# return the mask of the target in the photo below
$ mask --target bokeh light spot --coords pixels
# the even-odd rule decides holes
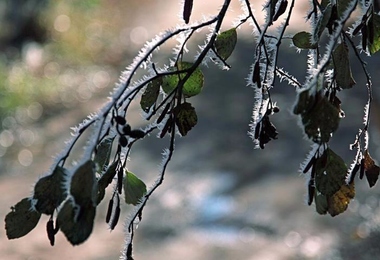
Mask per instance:
[[[69,30],[71,25],[71,21],[69,16],[65,15],[62,14],[62,15],[57,16],[54,22],[54,29],[59,32],[65,32]]]
[[[27,149],[22,149],[18,154],[18,160],[20,164],[26,167],[31,165],[33,161],[33,155],[31,151]]]
[[[1,146],[6,148],[12,146],[12,145],[14,141],[14,137],[12,132],[8,130],[5,130],[1,132],[0,137],[0,144]]]

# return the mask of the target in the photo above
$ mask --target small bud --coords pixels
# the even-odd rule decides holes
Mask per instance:
[[[130,130],[129,136],[132,138],[139,139],[144,137],[145,136],[145,132],[141,130],[132,130],[131,132]]]
[[[128,141],[126,137],[123,135],[122,136],[121,135],[119,139],[119,143],[122,147],[126,147],[128,145]]]
[[[124,117],[120,116],[118,116],[114,117],[114,118],[117,124],[121,125],[125,125],[126,123],[126,119]]]

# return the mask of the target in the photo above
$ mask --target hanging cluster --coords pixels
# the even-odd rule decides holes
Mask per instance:
[[[201,93],[204,87],[205,79],[201,66],[211,61],[225,70],[231,68],[227,61],[232,54],[237,42],[237,28],[246,23],[252,26],[256,47],[252,56],[252,63],[247,82],[253,89],[255,102],[249,134],[258,148],[264,149],[270,141],[278,138],[279,134],[271,119],[281,111],[272,98],[271,93],[277,84],[277,80],[284,80],[297,89],[297,98],[293,108],[294,115],[298,116],[306,138],[312,142],[312,150],[300,170],[309,177],[308,186],[308,205],[315,204],[317,213],[335,216],[345,211],[355,195],[355,180],[366,177],[371,188],[377,183],[380,169],[369,154],[369,121],[372,96],[372,82],[359,52],[364,51],[371,56],[380,50],[380,17],[371,0],[310,0],[310,10],[306,17],[312,27],[311,32],[301,31],[289,37],[285,36],[296,0],[268,0],[264,8],[266,20],[261,26],[256,19],[253,10],[254,1],[241,0],[242,14],[232,28],[222,31],[221,27],[231,1],[226,0],[217,15],[198,24],[183,25],[174,30],[168,31],[148,42],[124,73],[109,102],[95,115],[90,117],[74,130],[73,137],[56,160],[51,172],[37,181],[32,195],[19,201],[5,217],[5,228],[8,239],[20,238],[30,232],[37,224],[42,213],[50,216],[46,226],[47,236],[52,246],[57,232],[62,231],[71,244],[77,245],[85,241],[92,232],[97,207],[104,198],[110,185],[112,194],[105,219],[111,230],[117,225],[122,209],[122,194],[126,204],[135,205],[134,210],[126,225],[126,239],[123,255],[124,259],[132,260],[132,245],[137,223],[141,221],[143,210],[152,194],[163,182],[166,170],[174,152],[176,135],[185,136],[197,125],[198,115],[189,100]],[[356,85],[350,63],[350,51],[360,63],[367,80],[368,101],[364,109],[363,125],[350,148],[358,152],[349,168],[340,156],[330,148],[330,141],[344,116],[343,105],[338,96],[343,91]],[[132,148],[137,141],[145,140],[154,131],[158,138],[168,139],[168,147],[164,150],[157,180],[150,188],[136,175],[128,170],[128,159]],[[287,39],[299,50],[308,51],[308,59],[305,65],[306,79],[302,83],[276,64],[281,43]],[[154,55],[164,43],[173,38],[180,43],[173,49],[174,55],[167,66],[159,69]],[[209,28],[212,32],[205,37],[205,44],[200,47],[194,60],[188,58],[186,45],[195,33],[199,33],[202,28]],[[146,126],[141,129],[133,129],[127,120],[130,110],[131,101],[139,99]],[[85,132],[90,133],[84,153],[74,166],[68,165],[67,160]],[[186,24],[190,22],[193,0],[185,0],[182,16]],[[347,31],[348,20],[358,8],[362,13]],[[361,37],[359,46],[355,45],[356,37]],[[142,72],[143,76],[136,81],[137,72]],[[276,31],[268,28],[279,25]]]

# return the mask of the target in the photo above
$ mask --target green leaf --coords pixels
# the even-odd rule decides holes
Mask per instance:
[[[317,47],[317,43],[313,43],[311,42],[312,36],[309,32],[302,31],[294,35],[292,39],[294,45],[299,48],[304,49],[314,49]]]
[[[118,161],[114,161],[107,169],[106,172],[102,175],[98,181],[98,189],[97,204],[99,204],[104,197],[105,195],[105,190],[112,181],[116,174],[116,169],[118,165]]]
[[[337,12],[339,19],[347,9],[350,6],[356,1],[354,0],[338,0],[336,2],[337,8]]]
[[[63,168],[58,166],[55,169],[52,174],[39,179],[34,188],[34,192],[33,199],[37,200],[35,207],[40,213],[43,213],[48,215],[52,215],[54,211],[62,202],[66,196],[64,188],[63,189],[65,177],[67,175],[67,171]]]
[[[174,111],[176,120],[175,122],[181,135],[186,136],[189,131],[197,124],[197,115],[194,107],[189,103],[185,102],[175,107]]]
[[[57,224],[65,235],[69,242],[73,245],[77,245],[83,243],[90,235],[92,231],[96,212],[96,208],[89,201],[85,204],[80,206],[76,204],[70,199],[65,202],[65,203],[58,213],[57,220]]]
[[[236,28],[232,28],[219,34],[216,39],[215,44],[215,49],[218,54],[223,60],[227,60],[228,58],[232,53],[233,52],[237,42],[237,32]]]
[[[144,92],[141,97],[140,104],[141,108],[146,112],[148,112],[150,108],[154,105],[159,95],[159,90],[162,83],[162,79],[163,78],[159,77],[148,83],[148,84]]]
[[[136,205],[140,202],[142,198],[146,193],[147,191],[145,183],[135,175],[131,172],[127,171],[124,180],[124,186],[125,202],[128,204]]]
[[[315,199],[314,199],[316,207],[316,211],[320,214],[323,215],[327,213],[328,208],[328,204],[326,196],[317,191],[316,193],[315,191]]]
[[[5,220],[5,224],[6,234],[8,239],[12,239],[19,238],[27,234],[34,229],[40,219],[41,213],[36,211],[32,210],[32,203],[30,198],[24,198],[13,207],[11,212],[6,215]]]
[[[97,147],[97,151],[95,156],[94,161],[97,167],[97,171],[101,173],[104,169],[108,166],[112,149],[112,145],[114,140],[114,137],[109,137],[104,139],[103,139]]]
[[[370,20],[372,20],[373,21],[369,21],[369,25],[372,24],[371,26],[373,26],[373,37],[372,41],[373,42],[369,41],[368,45],[371,56],[380,50],[380,15],[376,14],[373,13],[373,14]]]
[[[191,97],[199,94],[203,88],[204,82],[204,76],[200,68],[198,66],[184,84],[183,87],[182,92],[185,97]],[[178,73],[180,74],[168,75],[163,77],[162,88],[164,92],[168,94],[172,92],[177,87],[180,80],[184,78],[187,73]],[[185,70],[191,68],[193,65],[193,63],[185,62],[178,62],[177,66],[178,66],[178,70]],[[177,71],[177,67],[172,67],[168,71]]]
[[[333,53],[333,55],[334,67],[336,75],[335,74],[336,81],[339,87],[346,89],[350,88],[354,85],[356,84],[355,80],[353,79],[351,69],[349,56],[349,52],[348,46],[344,43],[340,43],[336,48]]]
[[[331,150],[330,148],[327,148],[321,157],[317,159],[316,165],[315,184],[316,187],[319,192],[328,197],[330,197],[336,193],[345,183],[345,180],[347,172],[347,167],[342,158]]]
[[[93,161],[90,160],[85,163],[77,168],[73,175],[71,180],[71,184],[70,193],[74,198],[76,203],[80,206],[87,204],[89,202],[93,203],[93,205],[96,205],[97,197],[97,181],[95,175],[95,165]]]

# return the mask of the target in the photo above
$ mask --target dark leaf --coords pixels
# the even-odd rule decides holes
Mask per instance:
[[[35,206],[38,212],[49,215],[53,214],[54,210],[59,206],[66,196],[64,188],[64,179],[67,174],[66,169],[60,167],[58,165],[51,175],[46,176],[39,179],[34,188],[34,192],[33,199],[38,200]]]
[[[103,139],[97,147],[97,151],[95,157],[94,156],[94,161],[97,167],[98,172],[100,172],[101,173],[108,165],[110,158],[114,137],[110,137]]]
[[[90,235],[92,231],[95,217],[96,209],[90,201],[80,206],[76,204],[70,199],[65,202],[65,203],[59,212],[56,220],[61,230],[65,235],[68,241],[73,245],[78,245],[84,242]]]
[[[367,150],[364,153],[364,165],[365,173],[369,186],[372,187],[376,184],[377,181],[379,176],[380,170],[379,166],[377,166]]]
[[[340,112],[334,105],[330,103],[326,97],[318,93],[314,95],[309,95],[307,89],[306,91],[300,92],[298,96],[298,100],[294,109],[294,114],[300,114],[303,122],[305,132],[309,138],[313,141],[317,143],[325,143],[329,141],[332,135],[338,128],[340,120]]]
[[[348,47],[345,43],[340,43],[336,48],[333,53],[333,55],[334,67],[336,75],[335,74],[336,81],[339,87],[346,89],[350,88],[354,85],[356,84],[355,80],[353,79],[351,69],[349,56]]]
[[[186,102],[181,104],[174,108],[174,111],[176,120],[175,122],[181,135],[186,136],[189,131],[197,124],[197,115],[194,107],[189,103]]]
[[[24,198],[13,207],[11,212],[6,215],[5,220],[5,224],[6,234],[8,239],[12,239],[19,238],[27,234],[34,229],[40,219],[41,213],[32,210],[31,198]]]
[[[312,43],[312,35],[308,32],[303,31],[294,35],[292,39],[294,45],[299,48],[304,49],[314,49],[317,47],[317,43]]]
[[[89,160],[77,168],[74,173],[71,180],[71,184],[70,193],[74,197],[75,203],[80,206],[89,204],[96,205],[97,199],[98,188],[97,187],[97,181],[95,175],[95,166],[93,161]]]
[[[148,83],[146,88],[144,92],[141,97],[140,104],[141,108],[146,112],[149,112],[150,108],[155,104],[159,95],[159,93],[160,87],[162,83],[162,79],[163,78],[159,77]]]
[[[328,209],[328,204],[327,197],[318,191],[315,191],[315,197],[314,199],[316,207],[316,211],[320,214],[323,215],[327,213]]]
[[[327,197],[331,197],[333,195],[345,184],[345,180],[347,172],[347,167],[344,162],[342,158],[335,153],[329,148],[327,148],[321,157],[317,159],[315,166],[316,168],[315,179],[315,183],[317,190]]]

